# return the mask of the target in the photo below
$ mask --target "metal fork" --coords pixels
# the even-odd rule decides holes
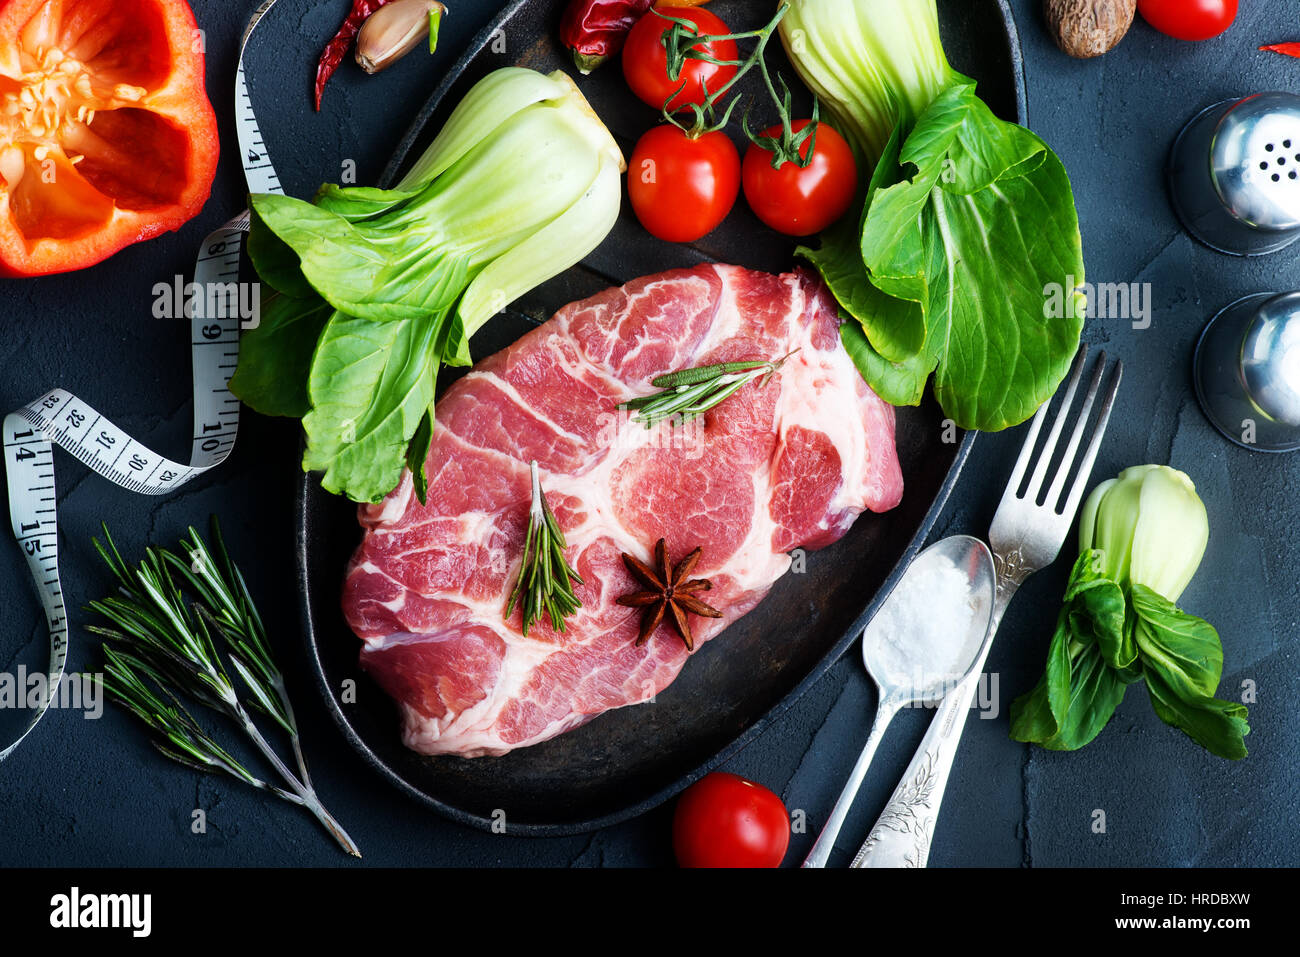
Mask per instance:
[[[1036,414],[988,533],[998,581],[992,620],[977,662],[970,675],[953,687],[943,699],[913,759],[851,867],[925,867],[940,806],[963,729],[991,645],[1004,611],[1018,588],[1030,574],[1056,561],[1088,483],[1122,377],[1122,363],[1115,359],[1107,386],[1101,386],[1107,369],[1107,355],[1101,352],[1078,414],[1077,423],[1051,477],[1057,444],[1069,416],[1086,362],[1086,345],[1077,354],[1067,390],[1024,494],[1020,492],[1051,402],[1045,402]],[[1066,482],[1083,439],[1088,441],[1074,480],[1066,493]],[[1089,438],[1090,413],[1099,394],[1103,400]]]

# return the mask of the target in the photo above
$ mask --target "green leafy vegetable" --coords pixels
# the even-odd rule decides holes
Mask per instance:
[[[831,116],[833,126],[853,144],[856,151],[873,160],[879,155],[901,119],[918,117],[934,99],[960,77],[950,66],[942,48],[936,4],[931,0],[799,0],[780,25],[780,37],[798,73]]]
[[[304,471],[323,471],[322,485],[329,490],[375,489],[380,498],[399,483],[408,447],[434,400],[441,351],[439,335],[446,316],[375,323],[336,312],[319,337],[307,382],[311,411],[302,418],[307,441],[303,459]]]
[[[256,409],[266,415],[302,418],[312,409],[307,386],[314,352],[321,333],[336,312],[323,299],[296,299],[278,292],[262,297],[258,326],[243,333],[240,359],[231,385],[238,395],[256,397]]]
[[[1207,622],[1184,613],[1163,597],[1143,585],[1133,585],[1131,600],[1137,617],[1135,632],[1143,663],[1143,674],[1154,709],[1163,721],[1182,730],[1210,752],[1227,758],[1240,759],[1247,755],[1243,738],[1249,731],[1245,704],[1219,700],[1214,697],[1222,673],[1222,648],[1216,631]]]
[[[1076,750],[1091,741],[1107,723],[1123,697],[1127,684],[1108,661],[1106,647],[1113,647],[1124,626],[1125,600],[1120,586],[1095,574],[1096,553],[1086,550],[1076,561],[1050,646],[1045,674],[1033,691],[1016,699],[1011,708],[1011,735],[1015,740],[1032,741],[1052,750]]]
[[[1098,486],[1085,504],[1080,523],[1081,551],[1073,570],[1049,650],[1044,676],[1030,692],[1017,698],[1011,706],[1011,737],[1055,750],[1074,750],[1088,744],[1109,721],[1129,685],[1144,680],[1156,715],[1216,755],[1236,759],[1247,755],[1243,738],[1249,731],[1246,706],[1214,698],[1224,668],[1220,636],[1210,624],[1179,609],[1174,603],[1196,571],[1209,537],[1205,509],[1187,475],[1164,466],[1140,466]]]
[[[1145,586],[1172,602],[1176,602],[1198,569],[1209,538],[1208,516],[1192,482],[1184,473],[1165,466],[1146,465],[1125,469],[1118,478],[1102,482],[1090,495],[1081,509],[1079,535],[1085,546],[1103,550],[1103,571],[1111,578]]]
[[[936,395],[946,414],[964,428],[999,430],[1024,421],[1057,389],[1075,354],[1085,311],[1076,290],[1084,275],[1080,233],[1068,176],[1057,156],[1031,131],[998,119],[976,95],[974,82],[950,69],[940,44],[935,0],[802,0],[779,27],[793,64],[873,173],[856,210],[822,235],[819,247],[798,250],[818,269],[851,321],[842,328],[845,345],[868,384],[889,403],[918,404],[933,373]],[[1046,290],[1060,287],[1071,305],[1056,315],[1044,305]]]
[[[249,253],[264,286],[261,326],[246,333],[231,390],[253,408],[266,414],[302,417],[307,442],[303,470],[323,472],[323,487],[359,501],[378,501],[398,484],[403,468],[410,468],[421,500],[426,492],[423,469],[432,433],[432,410],[440,365],[469,365],[469,338],[508,302],[581,259],[610,232],[619,210],[623,160],[616,143],[567,76],[558,71],[548,76],[523,68],[504,68],[488,75],[470,90],[424,155],[394,190],[324,185],[311,204],[281,195],[253,195]]]

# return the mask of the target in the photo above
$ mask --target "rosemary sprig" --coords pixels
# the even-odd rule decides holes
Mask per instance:
[[[751,360],[723,363],[691,368],[655,377],[651,384],[662,391],[623,402],[618,408],[636,411],[632,421],[643,422],[647,429],[664,420],[672,418],[678,424],[713,408],[752,381],[758,380],[762,387],[798,349],[777,360]]]
[[[541,488],[537,461],[530,464],[532,493],[529,520],[519,574],[504,616],[510,618],[516,603],[520,604],[523,635],[527,636],[529,628],[545,613],[555,631],[564,632],[566,628],[564,620],[582,605],[573,592],[573,584],[583,584],[581,577],[568,565],[564,553],[567,546],[564,537]]]
[[[182,544],[185,556],[163,548],[149,548],[137,568],[126,564],[104,524],[104,542],[92,540],[97,551],[117,580],[118,594],[89,603],[89,609],[102,615],[113,626],[91,625],[87,629],[110,640],[104,646],[103,686],[110,696],[156,732],[155,747],[168,758],[195,769],[222,773],[309,810],[349,854],[361,856],[354,842],[321,803],[311,783],[285,681],[269,650],[265,629],[243,577],[229,557],[215,516],[212,521],[212,549],[192,527]],[[284,782],[284,788],[262,780],[218,743],[182,704],[183,697],[234,720]],[[253,721],[252,710],[267,715],[288,735],[298,773],[287,767]],[[226,660],[250,696],[245,700],[227,672]],[[214,635],[219,638],[226,659],[219,652]]]

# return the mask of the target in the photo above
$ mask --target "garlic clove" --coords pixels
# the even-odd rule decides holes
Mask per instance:
[[[430,33],[431,21],[445,14],[446,7],[436,0],[392,0],[367,18],[358,35],[356,47],[356,61],[367,73],[374,74],[386,68],[415,48]]]

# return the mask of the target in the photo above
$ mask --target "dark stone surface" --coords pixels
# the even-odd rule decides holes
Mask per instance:
[[[1250,757],[1235,765],[1207,755],[1157,719],[1137,686],[1097,742],[1073,755],[1033,751],[1007,738],[1007,705],[1039,675],[1068,562],[1031,577],[1010,608],[988,665],[997,678],[998,716],[968,723],[935,841],[933,865],[1252,865],[1300,863],[1295,783],[1300,766],[1294,710],[1300,686],[1292,640],[1300,607],[1290,475],[1296,460],[1238,450],[1217,436],[1195,404],[1188,375],[1192,345],[1204,319],[1243,293],[1300,287],[1294,250],[1246,263],[1194,245],[1179,228],[1165,196],[1162,171],[1166,148],[1186,118],[1206,102],[1269,88],[1300,90],[1300,63],[1254,50],[1261,43],[1292,39],[1262,5],[1245,6],[1230,33],[1194,46],[1159,36],[1139,21],[1119,48],[1096,62],[1069,61],[1047,39],[1036,0],[1016,0],[1028,78],[1030,124],[1060,153],[1074,181],[1091,281],[1152,283],[1153,313],[1147,330],[1117,318],[1090,321],[1084,338],[1123,356],[1127,379],[1096,472],[1098,479],[1139,462],[1167,462],[1192,474],[1211,513],[1211,550],[1182,604],[1218,625],[1225,647],[1224,697],[1255,681]],[[186,528],[220,512],[232,550],[249,570],[294,690],[312,770],[323,798],[361,846],[367,864],[476,865],[657,865],[670,863],[670,806],[593,835],[531,841],[468,830],[427,812],[372,776],[331,725],[298,656],[291,503],[297,445],[295,425],[247,415],[235,454],[223,468],[161,501],[140,498],[101,481],[61,454],[58,462],[65,591],[73,608],[107,590],[87,540],[103,518],[128,550],[176,539]],[[333,865],[348,863],[307,816],[219,778],[198,775],[157,758],[131,718],[110,708],[99,722],[56,711],[0,770],[0,864]],[[208,209],[176,237],[127,250],[99,267],[71,277],[1,282],[0,408],[11,409],[57,384],[78,393],[159,451],[181,455],[189,430],[188,350],[175,325],[147,319],[153,282],[192,269],[191,249],[240,204],[241,172],[228,150]],[[309,111],[309,63],[348,5],[342,0],[283,3],[250,61],[256,102],[282,106],[266,137],[290,193],[305,194],[354,159],[360,183],[375,180],[405,130],[405,121],[464,42],[492,17],[496,3],[461,0],[445,23],[438,57],[412,56],[377,80],[346,67],[328,91],[322,116]],[[875,697],[856,654],[848,655],[790,711],[726,766],[769,785],[812,823],[823,820],[866,733]],[[935,535],[985,532],[1022,432],[981,438]],[[19,551],[0,546],[0,670],[41,666],[46,638]],[[905,711],[890,731],[844,835],[842,858],[863,837],[924,730],[927,714]],[[208,38],[210,88],[226,142],[232,142],[230,77],[242,21],[253,5],[196,0],[194,7]],[[98,653],[88,635],[74,631],[71,666],[90,666]],[[814,835],[796,835],[787,863],[798,862]],[[190,833],[194,808],[207,812],[207,834]],[[1106,834],[1091,829],[1095,809],[1106,812]],[[15,730],[14,715],[0,715],[0,738]]]

